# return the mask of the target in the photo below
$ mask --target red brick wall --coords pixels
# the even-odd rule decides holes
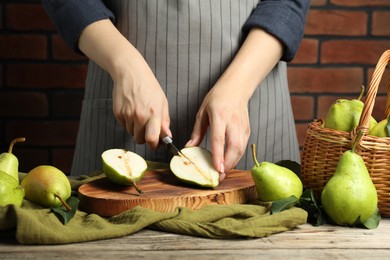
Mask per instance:
[[[307,125],[315,118],[324,118],[331,103],[338,98],[357,98],[362,84],[368,87],[375,66],[379,58],[384,51],[390,48],[390,0],[312,0],[311,8],[308,14],[304,38],[296,57],[289,67],[289,81],[296,124],[300,145],[303,146]],[[383,118],[384,112],[387,79],[389,74],[387,70],[380,85],[374,109],[373,116],[379,120]]]
[[[40,1],[19,1],[3,0],[0,5],[0,152],[6,151],[8,144],[13,137],[24,136],[28,139],[25,143],[16,145],[14,151],[19,158],[21,171],[27,171],[40,164],[52,164],[67,172],[69,171],[76,137],[86,69],[86,59],[74,53],[67,47],[59,36],[42,8]],[[312,6],[308,16],[304,39],[295,60],[289,66],[289,82],[300,144],[303,144],[307,124],[315,118],[323,118],[330,103],[340,97],[352,98],[358,96],[361,84],[368,85],[374,67],[379,57],[386,49],[390,49],[390,0],[312,0]],[[374,117],[381,118],[383,113],[386,87],[383,79],[380,89],[374,113]]]

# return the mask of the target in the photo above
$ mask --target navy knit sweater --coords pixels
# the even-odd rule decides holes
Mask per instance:
[[[306,14],[310,4],[310,0],[264,0],[259,3],[242,28],[244,34],[247,34],[251,28],[258,27],[263,29],[277,38],[282,42],[285,48],[282,60],[287,61],[292,60],[298,48],[303,36]],[[49,16],[59,32],[68,45],[78,52],[78,40],[83,29],[93,22],[104,19],[116,20],[114,14],[107,8],[102,0],[41,0]]]

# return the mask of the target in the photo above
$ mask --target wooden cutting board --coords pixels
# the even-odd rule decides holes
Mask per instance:
[[[133,186],[127,187],[118,186],[110,181],[106,177],[81,185],[79,189],[80,209],[89,213],[94,213],[106,217],[116,215],[132,208],[136,206],[140,206],[161,212],[171,212],[177,207],[188,207],[192,209],[196,209],[208,204],[241,204],[253,201],[257,198],[255,185],[252,179],[250,171],[242,171],[234,170],[227,173],[226,177],[217,188],[213,189],[209,188],[203,188],[187,185],[176,177],[169,170],[165,171],[148,171],[138,183],[138,187],[144,192],[140,196]]]

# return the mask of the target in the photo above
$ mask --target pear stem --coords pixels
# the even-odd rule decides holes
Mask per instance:
[[[56,196],[61,202],[68,212],[71,211],[72,208],[70,207],[62,197],[57,194],[55,194],[55,198]]]
[[[143,192],[133,180],[133,185],[135,189],[136,189],[139,194],[143,194]]]
[[[351,150],[354,154],[355,153],[356,147],[359,141],[363,135],[363,131],[361,130],[360,130],[357,135],[357,136],[352,144]]]
[[[361,99],[363,96],[365,91],[365,87],[363,84],[361,87],[361,91],[359,96],[358,99],[358,100],[362,100]]]
[[[18,143],[19,142],[23,142],[27,139],[23,137],[18,137],[20,138],[16,138],[11,141],[8,152],[9,153],[13,154],[12,153],[12,152],[14,144]]]
[[[251,145],[252,152],[252,156],[256,166],[258,167],[259,165],[259,163],[257,159],[256,152],[256,145],[254,144]]]

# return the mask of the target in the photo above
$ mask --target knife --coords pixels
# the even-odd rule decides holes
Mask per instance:
[[[162,141],[166,146],[170,152],[174,155],[180,155],[180,152],[178,148],[174,145],[172,140],[171,137],[167,136],[166,135],[163,139],[162,137]]]

